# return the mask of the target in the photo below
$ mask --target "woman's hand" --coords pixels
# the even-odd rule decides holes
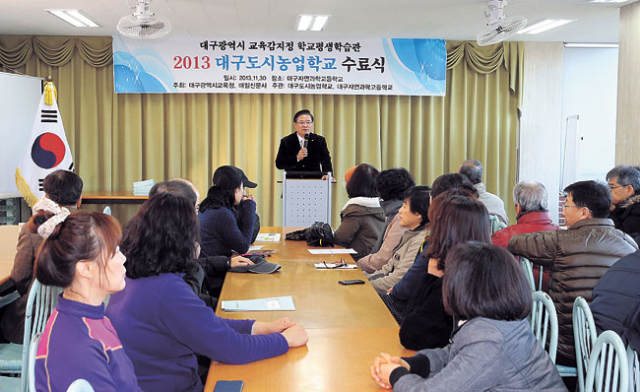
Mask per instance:
[[[269,323],[265,322],[261,322],[255,321],[253,328],[253,334],[256,335],[266,334],[273,333],[281,333],[287,329],[292,327],[296,325],[295,322],[291,321],[288,317],[284,317]]]
[[[239,255],[231,257],[230,262],[230,267],[232,268],[241,266],[252,265],[254,264],[251,260],[242,256]]]
[[[380,387],[392,389],[389,379],[391,372],[397,368],[402,366],[410,370],[410,365],[399,357],[392,357],[386,353],[381,353],[380,356],[376,357],[373,364],[370,369],[370,373],[372,377]]]
[[[306,330],[300,325],[295,324],[282,332],[282,334],[288,342],[290,348],[305,346],[308,341],[308,336]]]

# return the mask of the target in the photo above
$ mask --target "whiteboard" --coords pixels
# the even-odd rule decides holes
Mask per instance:
[[[21,197],[15,185],[15,172],[18,165],[23,156],[28,149],[28,144],[42,92],[42,78],[24,76],[0,72],[0,194],[0,198]]]

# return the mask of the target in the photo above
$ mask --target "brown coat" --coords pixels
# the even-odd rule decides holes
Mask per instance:
[[[556,306],[559,326],[558,352],[561,357],[575,360],[575,354],[572,321],[573,301],[580,295],[590,303],[593,289],[599,280],[616,261],[637,249],[637,245],[633,239],[613,226],[611,219],[587,219],[578,222],[567,230],[558,230],[517,235],[509,241],[508,250],[550,270],[549,294]]]
[[[393,251],[400,241],[407,229],[401,226],[400,225],[400,218],[397,213],[391,220],[384,234],[382,245],[377,253],[370,254],[363,257],[357,261],[357,265],[364,271],[369,273],[373,273],[380,270],[388,261],[392,257]]]
[[[375,207],[365,206],[358,204],[350,204],[345,207],[341,213],[341,224],[334,233],[334,239],[337,244],[353,249],[358,253],[353,255],[354,260],[358,260],[369,253],[373,247],[383,229],[385,222],[384,212],[381,206]]]
[[[17,247],[17,252],[14,261],[14,265],[11,272],[11,277],[14,281],[20,297],[8,306],[0,323],[0,328],[5,338],[12,343],[23,344],[24,324],[26,306],[28,298],[28,294],[34,278],[34,267],[35,257],[39,248],[43,241],[39,235],[30,233],[26,224],[21,227]]]

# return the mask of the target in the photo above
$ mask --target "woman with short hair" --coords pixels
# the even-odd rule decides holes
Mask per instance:
[[[356,261],[370,252],[384,226],[384,211],[380,205],[375,183],[379,173],[377,169],[367,164],[360,164],[345,174],[346,184],[346,190],[349,198],[340,213],[341,223],[334,233],[334,239],[337,244],[349,248],[353,248],[357,253],[352,255]]]
[[[126,351],[135,366],[138,381],[143,390],[202,391],[196,354],[204,355],[212,360],[233,364],[243,364],[284,354],[289,348],[305,345],[308,339],[305,329],[285,317],[269,323],[250,320],[233,320],[217,317],[183,280],[183,275],[195,267],[198,250],[198,220],[193,203],[186,198],[169,193],[160,193],[147,200],[129,224],[121,246],[127,258],[127,288],[111,297],[107,313],[121,336]]]
[[[553,363],[533,334],[527,318],[531,311],[532,299],[530,287],[519,265],[511,254],[498,246],[475,242],[471,242],[454,247],[446,258],[447,272],[444,276],[442,287],[445,310],[459,321],[450,344],[443,348],[422,350],[409,358],[392,357],[384,353],[375,359],[370,371],[372,377],[381,387],[392,388],[397,392],[413,391],[567,391]]]
[[[35,274],[40,284],[60,287],[64,289],[58,300],[56,307],[48,320],[37,351],[35,370],[36,390],[41,391],[66,391],[76,379],[84,379],[97,391],[139,391],[132,363],[123,349],[115,329],[105,314],[103,302],[107,296],[122,290],[125,286],[125,269],[123,265],[126,259],[117,247],[121,236],[120,226],[115,218],[98,212],[77,211],[70,214],[67,209],[47,200],[51,205],[44,208],[31,218],[29,225],[31,232],[37,232],[46,239],[40,249],[36,260]]]

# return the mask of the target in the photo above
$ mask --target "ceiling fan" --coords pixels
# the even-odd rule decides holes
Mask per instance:
[[[117,30],[121,35],[129,38],[142,39],[156,39],[164,36],[171,31],[171,24],[167,18],[155,15],[150,9],[150,0],[137,0],[137,4],[135,8],[135,12],[131,15],[126,16],[120,19],[117,25]]]
[[[486,28],[477,34],[477,43],[482,46],[494,44],[505,40],[514,35],[526,26],[527,20],[522,17],[507,17],[502,13],[507,4],[507,0],[488,0],[488,11],[484,12],[488,20]]]

